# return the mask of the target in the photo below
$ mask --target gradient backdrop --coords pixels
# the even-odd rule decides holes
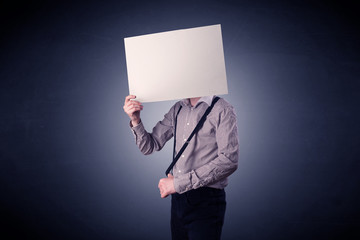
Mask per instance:
[[[266,240],[272,239],[360,239],[359,158],[360,154],[359,121],[360,34],[358,20],[359,5],[353,1],[338,1],[337,5],[324,2],[289,1],[277,2],[261,1],[162,1],[89,1],[85,2],[39,1],[35,3],[1,1],[0,90],[0,239],[170,239],[169,217],[170,198],[160,199],[157,185],[170,161],[172,142],[168,143],[163,151],[147,156],[142,156],[135,144],[129,126],[129,119],[122,109],[124,98],[128,93],[128,88],[123,37],[216,24],[222,24],[223,39],[229,89],[229,95],[223,96],[235,106],[238,117],[240,148],[239,169],[231,176],[227,192],[228,205],[222,239]],[[163,116],[174,102],[146,103],[141,117],[149,131]]]

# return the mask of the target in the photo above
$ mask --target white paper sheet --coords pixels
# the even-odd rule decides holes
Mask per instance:
[[[124,38],[129,88],[129,93],[137,96],[137,100],[141,102],[151,102],[169,100],[175,100],[185,98],[228,94],[222,39],[221,30],[221,24],[208,26],[164,32],[133,37]]]

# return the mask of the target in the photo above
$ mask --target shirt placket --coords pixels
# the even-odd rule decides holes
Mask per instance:
[[[191,133],[193,126],[193,120],[194,108],[192,107],[186,109],[186,113],[185,120],[183,125],[183,129],[180,140],[178,138],[177,150],[181,150],[180,149],[187,140],[187,139]],[[186,156],[186,152],[188,151],[185,150],[182,155],[181,155],[176,167],[177,168],[177,172],[180,173],[182,172],[186,164],[186,158],[189,156]]]

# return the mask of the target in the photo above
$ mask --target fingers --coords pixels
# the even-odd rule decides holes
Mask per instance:
[[[160,191],[161,198],[165,198],[170,195],[169,194],[169,193],[164,190],[160,190]]]
[[[143,106],[138,104],[131,104],[124,106],[124,111],[129,114],[131,114],[137,111],[141,111],[143,108]]]
[[[126,106],[141,105],[142,105],[139,101],[135,101],[135,100],[130,101],[130,99],[134,99],[134,97],[131,97],[134,95],[131,95],[127,96],[124,104],[124,108]]]
[[[130,106],[142,106],[140,102],[138,101],[132,100],[130,99],[134,99],[137,97],[134,95],[130,95],[125,98],[124,106],[124,110],[127,106],[128,109]]]
[[[142,104],[140,102],[136,101],[129,101],[131,102],[128,102],[123,106],[128,108],[130,107],[133,106],[142,106]]]
[[[124,104],[125,104],[131,100],[131,99],[135,99],[137,97],[134,95],[129,95],[127,96],[126,96]]]
[[[159,180],[159,182],[158,187],[160,192],[161,198],[165,198],[171,194],[172,194],[172,192],[168,185],[169,184],[168,180],[170,179],[167,178],[163,178]],[[168,176],[169,177],[173,177],[170,173]]]
[[[130,95],[126,97],[125,103],[123,107],[124,111],[130,116],[135,112],[137,111],[141,111],[143,108],[143,107],[140,102],[136,101],[131,101],[128,99],[133,99],[134,95]]]
[[[159,182],[158,187],[160,192],[161,198],[165,198],[169,195],[166,190],[166,185],[165,187],[164,179],[160,179]]]

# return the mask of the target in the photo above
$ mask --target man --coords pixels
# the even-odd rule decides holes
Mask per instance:
[[[229,184],[227,177],[237,169],[239,150],[236,115],[232,106],[221,97],[214,105],[203,125],[190,141],[187,147],[173,168],[173,174],[168,174],[167,178],[160,179],[158,186],[162,198],[172,195],[171,216],[171,227],[172,239],[191,239],[201,240],[220,239],[224,218],[226,204],[224,188]],[[140,117],[140,112],[143,108],[142,104],[135,100],[136,96],[130,95],[125,98],[124,110],[130,118],[130,126],[134,134],[136,143],[142,153],[146,155],[161,150],[165,143],[175,135],[175,152],[179,151],[207,109],[212,103],[215,96],[200,97],[181,100],[173,105],[162,121],[158,121],[151,134],[145,130]]]

